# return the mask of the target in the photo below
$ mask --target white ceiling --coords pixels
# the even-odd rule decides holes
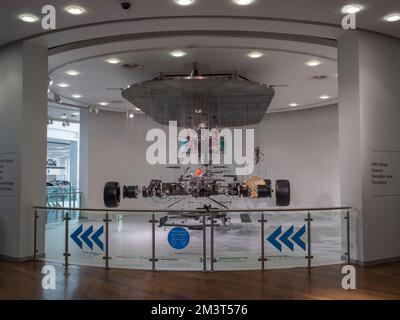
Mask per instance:
[[[175,58],[168,55],[171,49],[155,50],[149,50],[106,55],[69,63],[54,70],[49,76],[54,80],[53,90],[65,98],[70,98],[74,94],[81,94],[82,98],[71,102],[81,102],[85,105],[96,105],[104,101],[109,103],[106,109],[126,111],[133,110],[133,106],[122,98],[119,90],[107,90],[107,88],[125,88],[130,84],[152,79],[162,72],[185,72],[190,73],[193,62],[198,62],[200,66],[200,72],[226,72],[237,71],[252,80],[270,85],[288,85],[288,87],[276,87],[276,95],[271,104],[270,111],[293,109],[289,107],[290,103],[295,102],[299,104],[299,108],[318,106],[322,101],[319,97],[323,95],[328,95],[332,98],[324,103],[330,103],[338,97],[337,84],[337,62],[330,57],[317,57],[323,64],[313,68],[306,66],[304,62],[316,56],[307,53],[282,51],[278,49],[259,50],[265,55],[258,59],[249,59],[246,54],[255,48],[251,47],[247,48],[220,48],[216,47],[208,48],[195,48],[185,49],[187,56],[180,58]],[[127,70],[120,67],[124,63],[133,63],[141,65],[141,69]],[[105,61],[108,56],[115,56],[122,60],[122,64],[114,65],[110,64]],[[79,75],[75,77],[67,75],[66,71],[71,69],[79,71]],[[59,82],[67,82],[71,86],[67,88],[56,87]],[[316,80],[311,77],[325,74],[328,78],[324,80]],[[334,48],[328,50],[335,52]]]
[[[364,10],[357,15],[358,28],[366,29],[388,34],[396,37],[400,37],[399,23],[387,23],[381,19],[391,12],[400,12],[400,0],[358,0],[354,1],[338,0],[257,0],[251,6],[237,6],[230,0],[196,0],[194,5],[185,7],[177,6],[173,0],[135,0],[133,8],[128,11],[123,11],[119,5],[120,0],[78,0],[74,1],[66,0],[17,0],[2,0],[0,6],[0,29],[4,31],[0,32],[0,45],[19,39],[43,33],[39,22],[32,24],[25,23],[18,20],[18,15],[25,12],[33,13],[39,16],[42,6],[48,4],[54,5],[57,10],[57,31],[62,31],[68,28],[74,28],[95,23],[104,23],[112,21],[130,20],[153,17],[169,17],[203,15],[210,16],[262,17],[274,20],[292,20],[339,26],[342,16],[339,10],[343,5],[354,2],[365,6]],[[69,15],[63,10],[69,4],[80,4],[88,10],[84,15],[78,16]]]
[[[335,42],[343,31],[340,27],[342,6],[351,3],[363,4],[364,8],[357,16],[357,27],[383,33],[400,38],[400,22],[390,23],[383,21],[383,17],[394,12],[400,12],[400,0],[257,0],[249,6],[237,6],[230,0],[196,0],[194,5],[185,7],[176,5],[173,0],[134,0],[132,10],[125,11],[120,8],[120,0],[34,0],[2,0],[0,4],[0,45],[26,37],[33,37],[33,41],[49,47],[49,74],[57,82],[67,82],[72,85],[65,89],[54,87],[54,91],[67,98],[77,92],[84,97],[79,101],[66,101],[84,107],[104,101],[110,102],[109,110],[128,110],[134,107],[122,99],[119,91],[109,91],[104,89],[125,87],[131,83],[152,79],[160,72],[188,71],[194,61],[209,67],[206,71],[237,71],[256,81],[272,85],[290,85],[278,89],[269,111],[281,111],[320,106],[334,102],[338,95],[336,74],[337,70]],[[39,22],[32,24],[21,22],[18,18],[19,14],[28,12],[40,16],[41,7],[47,4],[53,4],[57,10],[57,30],[50,32],[43,31]],[[125,63],[134,63],[142,65],[142,69],[129,71],[121,69],[120,65],[109,65],[103,61],[110,55],[119,57]],[[79,17],[65,13],[64,8],[71,4],[84,6],[88,11]],[[167,53],[174,48],[184,48],[189,54],[181,59],[171,58]],[[266,54],[261,59],[253,60],[246,57],[246,53],[256,48]],[[317,57],[324,63],[311,69],[303,64],[311,57]],[[74,78],[65,74],[67,69],[76,69],[82,73]],[[311,77],[325,74],[329,79],[317,81]],[[320,95],[331,95],[331,100],[321,102]],[[287,107],[290,102],[297,102],[300,107],[293,108]]]
[[[72,106],[61,105],[53,102],[49,102],[48,107],[48,116],[49,120],[57,121],[62,122],[65,120],[67,120],[72,123],[75,122],[77,123],[80,122],[80,109]]]

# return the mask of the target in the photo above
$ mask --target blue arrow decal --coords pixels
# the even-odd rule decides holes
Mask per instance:
[[[293,233],[294,229],[294,226],[291,226],[280,238],[281,241],[292,251],[294,251],[294,246],[292,242],[288,239]]]
[[[81,224],[73,233],[71,236],[72,240],[81,248],[79,249],[82,249],[83,245],[82,241],[77,237],[82,233],[83,227]]]
[[[104,230],[104,226],[101,226],[92,236],[91,238],[96,245],[103,251],[104,250],[104,246],[102,241],[98,238],[103,234]]]
[[[306,249],[306,245],[301,239],[302,235],[304,234],[306,230],[306,226],[305,225],[292,237],[292,241],[293,241],[298,245],[305,251]]]
[[[88,237],[92,234],[93,230],[93,226],[91,226],[82,234],[81,238],[92,251],[93,249],[93,244]]]
[[[281,226],[279,226],[267,239],[274,247],[280,251],[282,251],[282,247],[281,245],[276,239],[281,233]]]

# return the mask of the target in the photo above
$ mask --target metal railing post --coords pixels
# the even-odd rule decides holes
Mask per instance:
[[[69,208],[71,208],[71,202],[72,190],[72,186],[70,186],[69,191],[68,198],[69,196]]]
[[[210,239],[210,271],[213,272],[214,270],[214,262],[216,262],[216,260],[214,258],[214,213],[212,213],[214,212],[210,213],[211,218],[211,222]]]
[[[346,217],[345,218],[347,221],[346,225],[347,231],[347,250],[346,254],[347,258],[347,264],[349,264],[351,263],[350,254],[350,213],[349,208],[346,213]]]
[[[313,220],[311,217],[310,211],[308,211],[307,216],[308,217],[304,220],[307,222],[307,254],[306,258],[308,261],[307,266],[310,270],[311,266],[312,268],[311,261],[313,258],[311,248],[311,223]]]
[[[264,217],[264,212],[261,212],[261,219],[257,221],[261,223],[261,238],[260,236],[261,244],[260,242],[261,250],[261,255],[259,259],[258,259],[261,263],[261,271],[264,271],[265,269],[265,261],[269,260],[266,258],[265,257],[265,242],[264,238],[265,234],[265,224],[267,221]]]
[[[79,195],[79,208],[82,208],[83,200],[83,192],[80,192]]]
[[[63,255],[64,255],[65,261],[64,266],[67,267],[68,267],[69,263],[69,255],[70,257],[69,248],[69,222],[70,220],[68,211],[65,211],[65,218],[64,216],[65,224],[65,251]],[[63,212],[64,214],[64,209]]]
[[[109,261],[111,258],[109,255],[109,222],[111,222],[111,219],[109,219],[109,215],[108,210],[103,221],[104,223],[105,221],[105,255],[103,258],[105,261],[105,268],[108,269],[109,269]]]
[[[206,226],[206,213],[204,213],[203,218],[203,272],[206,272],[207,270],[207,261],[206,238],[206,231],[207,233]]]
[[[38,253],[37,246],[37,220],[39,217],[37,213],[37,210],[35,210],[34,213],[34,250],[33,259],[35,263],[37,260],[37,251]]]
[[[58,193],[56,193],[55,196],[55,208],[61,208],[59,207],[58,198]],[[56,220],[59,221],[60,221],[59,210],[56,210]],[[61,217],[61,222],[63,218],[64,217]],[[63,215],[63,212],[60,213]]]
[[[148,221],[152,224],[152,258],[148,260],[153,263],[152,264],[152,271],[156,271],[156,262],[159,260],[157,259],[156,258],[156,245],[155,228],[155,224],[159,221],[155,219],[155,214],[153,211],[152,216],[152,220]]]

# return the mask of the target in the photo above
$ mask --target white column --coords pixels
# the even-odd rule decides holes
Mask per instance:
[[[28,258],[33,256],[33,205],[44,205],[45,196],[46,168],[46,134],[47,112],[47,49],[27,42],[21,42],[0,48],[0,162],[2,166],[0,177],[0,256],[19,260]],[[39,237],[39,249],[43,252],[43,233]]]
[[[341,195],[342,203],[354,206],[352,222],[352,258],[363,263],[400,258],[400,85],[400,40],[378,34],[362,31],[346,31],[338,41],[339,89],[339,124],[341,187]]]

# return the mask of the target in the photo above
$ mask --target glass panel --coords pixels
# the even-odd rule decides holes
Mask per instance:
[[[168,214],[164,213],[157,213],[156,216],[159,221],[156,228],[156,256],[158,260],[156,268],[160,270],[188,270],[199,271],[203,270],[203,230],[202,217],[196,214],[191,214],[187,215],[172,213]]]
[[[110,213],[110,236],[109,234],[110,252],[111,260],[108,262],[110,267],[120,268],[143,269],[151,269],[151,263],[149,260],[151,257],[151,225],[148,220],[151,220],[151,214],[147,213]]]
[[[259,259],[261,255],[261,225],[258,221],[260,218],[260,213],[256,212],[244,213],[233,212],[225,215],[221,215],[216,219],[214,231],[214,254],[216,261],[214,265],[214,270],[258,270],[262,267]],[[208,235],[208,244],[210,238]]]
[[[340,211],[317,211],[311,213],[313,219],[312,226],[312,254],[314,257],[312,263],[313,266],[317,266],[333,264],[340,264],[345,251],[342,250],[342,219]],[[344,244],[346,235],[344,231]],[[347,221],[343,220],[344,224]]]
[[[282,268],[303,267],[307,266],[307,261],[304,256],[307,256],[307,222],[304,220],[307,215],[302,212],[269,212],[264,215],[267,221],[265,231],[265,254],[268,261],[265,262],[265,268],[268,269]]]
[[[90,212],[82,211],[79,219],[75,218],[70,220],[69,229],[69,253],[70,251],[69,263],[74,264],[96,266],[105,266],[104,254],[105,246],[105,228],[103,220],[105,218],[105,214],[101,212]]]
[[[63,218],[63,214],[62,210],[43,210],[38,211],[39,218],[38,223],[38,227],[37,238],[39,253],[39,257],[43,257],[44,261],[55,262],[64,262],[64,258],[63,254],[65,249],[65,224]],[[43,236],[44,236],[44,255],[41,255],[41,251],[40,249]],[[44,226],[44,233],[41,229],[40,226]]]
[[[81,203],[82,193],[78,191],[77,187],[69,186],[68,187],[62,186],[58,186],[56,187],[47,187],[46,206],[53,208],[77,208],[81,207]]]

